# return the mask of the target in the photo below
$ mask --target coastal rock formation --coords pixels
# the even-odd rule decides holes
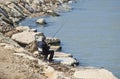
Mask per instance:
[[[9,36],[14,40],[19,43],[22,47],[27,47],[28,51],[29,49],[31,53],[31,51],[34,52],[35,51],[33,46],[31,45],[35,45],[35,35],[43,36],[45,35],[41,32],[36,32],[36,30],[35,29],[31,29],[27,26],[20,26],[15,28],[16,31],[14,32],[13,30],[11,34],[9,32],[8,35],[7,34],[5,35]],[[61,50],[60,41],[58,38],[52,38],[46,37],[46,42],[50,45],[50,49],[56,51],[57,51]]]
[[[65,79],[80,78],[84,79],[88,78],[103,79],[117,79],[112,74],[112,73],[104,69],[92,68],[74,68],[69,66],[63,65],[57,62],[52,63],[48,63],[41,60],[37,58],[36,58],[29,52],[23,48],[11,39],[7,37],[3,37],[5,36],[2,34],[0,34],[0,60],[2,59],[2,61],[0,61],[1,64],[0,67],[0,71],[6,74],[2,74],[2,76],[0,72],[1,77],[8,79],[18,78],[17,74],[18,76],[19,74],[19,77],[23,78],[28,78],[26,79],[34,78],[38,79],[42,78],[47,79]],[[56,58],[60,56],[61,60],[64,60],[62,59],[66,58],[67,61],[69,63],[68,59],[69,61],[70,59],[65,57],[69,56],[67,57],[71,57],[71,55],[69,54],[58,53],[60,52],[56,53],[55,52],[55,56],[54,61],[58,60],[60,59],[55,59]],[[12,78],[11,75],[9,72],[9,70],[13,72],[15,71],[17,72],[16,73],[16,74],[12,74]],[[8,53],[11,49],[13,51],[12,53]],[[27,74],[28,72],[29,71],[29,75],[24,75],[25,74]],[[5,64],[6,60],[7,62],[7,64]],[[20,76],[20,73],[21,72],[22,75]],[[89,75],[92,73],[92,76]],[[20,71],[19,73],[17,71]],[[65,64],[64,62],[63,64]],[[19,78],[17,79],[21,79]],[[4,62],[3,61],[4,59]],[[8,72],[5,72],[6,71]],[[6,75],[7,74],[9,75]],[[100,74],[102,75],[99,75]]]
[[[35,40],[35,36],[36,34],[42,36],[43,36],[43,33],[39,32],[35,32],[30,30],[28,31],[24,31],[19,33],[13,34],[11,38],[16,41],[19,45],[23,47],[27,50],[32,53],[37,50],[37,44]]]

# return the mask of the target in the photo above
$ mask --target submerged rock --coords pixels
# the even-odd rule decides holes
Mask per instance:
[[[47,24],[44,18],[41,18],[36,21],[38,24]]]

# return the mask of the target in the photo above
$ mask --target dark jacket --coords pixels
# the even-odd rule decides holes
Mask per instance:
[[[50,47],[48,45],[45,41],[38,41],[38,43],[37,43],[39,48],[42,48],[42,51],[44,54],[48,52]]]

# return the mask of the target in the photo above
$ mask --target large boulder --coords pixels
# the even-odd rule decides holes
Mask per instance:
[[[34,41],[35,41],[35,35],[38,34],[42,36],[44,34],[40,32],[32,32],[24,31],[20,33],[18,33],[13,35],[12,38],[13,39],[17,42],[23,44],[29,44]]]
[[[76,78],[74,79],[118,79],[114,76],[113,75],[110,71],[109,71],[105,69],[101,69],[91,68],[82,68],[82,69],[75,71],[74,75],[72,75]]]

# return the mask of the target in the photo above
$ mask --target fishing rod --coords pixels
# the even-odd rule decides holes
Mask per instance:
[[[63,22],[63,23],[60,27],[59,29],[58,27],[58,29],[53,36],[53,38],[58,34],[56,33],[60,33],[59,32],[63,27],[65,24],[65,22]]]

